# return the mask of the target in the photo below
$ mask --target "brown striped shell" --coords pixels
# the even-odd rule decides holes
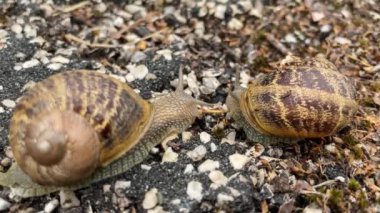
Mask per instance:
[[[88,71],[70,71],[54,75],[40,82],[28,91],[19,101],[13,113],[10,130],[10,144],[16,160],[20,167],[37,183],[44,184],[67,185],[90,176],[96,168],[107,165],[132,148],[146,131],[151,122],[152,109],[151,105],[140,97],[127,85],[104,74]]]
[[[240,99],[240,107],[245,118],[254,129],[262,134],[290,138],[311,138],[327,136],[334,133],[350,123],[358,108],[355,98],[355,88],[347,77],[338,72],[336,67],[333,64],[322,57],[318,57],[308,60],[302,60],[296,57],[292,57],[284,60],[282,64],[278,70],[260,78],[256,79],[242,95]]]

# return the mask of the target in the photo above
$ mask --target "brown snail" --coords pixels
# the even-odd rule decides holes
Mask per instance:
[[[175,92],[154,100],[150,103],[144,100],[127,85],[107,75],[92,71],[79,70],[63,72],[52,76],[40,82],[28,91],[20,100],[14,110],[10,126],[9,141],[16,161],[6,173],[0,175],[0,185],[10,187],[14,194],[23,197],[39,196],[57,191],[62,187],[69,189],[77,189],[126,171],[143,160],[152,148],[170,136],[178,133],[190,126],[203,111],[198,107],[211,105],[195,99],[183,92],[182,67],[180,67],[179,84]]]
[[[347,77],[340,73],[334,65],[322,56],[319,55],[306,61],[294,56],[290,56],[283,60],[278,70],[256,79],[249,85],[247,89],[237,87],[227,98],[226,103],[233,118],[245,132],[251,141],[263,143],[287,143],[307,138],[317,138],[331,135],[340,130],[351,122],[358,108],[358,104],[355,100],[355,89],[353,85]]]

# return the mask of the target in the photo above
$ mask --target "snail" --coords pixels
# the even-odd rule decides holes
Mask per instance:
[[[9,142],[16,162],[9,169],[6,173],[0,173],[0,185],[11,188],[12,193],[20,197],[32,197],[44,195],[63,189],[74,190],[88,186],[93,183],[124,172],[140,162],[147,156],[152,148],[174,134],[180,133],[188,127],[207,110],[200,107],[212,105],[193,98],[183,92],[182,65],[180,69],[178,89],[174,92],[149,102],[143,99],[126,84],[107,75],[95,71],[79,70],[63,72],[53,75],[38,83],[24,94],[14,109],[10,125]]]
[[[279,69],[266,75],[257,78],[245,89],[237,85],[233,91],[227,96],[226,104],[230,112],[231,116],[235,121],[244,131],[250,141],[266,144],[283,144],[292,143],[307,138],[318,138],[332,135],[346,126],[351,122],[358,108],[358,104],[355,100],[355,88],[351,81],[337,70],[336,66],[321,55],[317,55],[316,57],[308,59],[300,59],[299,57],[289,56],[280,63]],[[239,82],[238,74],[235,82]]]

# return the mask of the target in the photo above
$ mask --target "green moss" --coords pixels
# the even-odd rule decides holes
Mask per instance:
[[[351,135],[346,135],[342,137],[342,139],[345,143],[346,145],[347,143],[348,147],[352,147],[359,143],[359,142],[356,138]]]
[[[266,39],[265,35],[265,31],[264,30],[260,30],[258,31],[257,31],[255,35],[252,38],[252,43],[256,44],[260,44]]]
[[[357,180],[355,179],[350,179],[348,183],[348,187],[351,191],[355,191],[359,190],[361,186]]]
[[[343,202],[343,192],[341,190],[335,189],[331,189],[330,194],[329,201],[332,205],[336,206],[340,206],[340,203]]]
[[[369,203],[366,195],[363,191],[361,192],[360,193],[358,199],[358,201],[359,207],[363,209],[368,207],[369,205]]]
[[[356,146],[352,148],[352,152],[353,152],[356,159],[362,159],[364,154],[362,149],[359,147]]]
[[[226,135],[223,128],[218,127],[214,127],[212,131],[212,133],[213,137],[214,137],[218,139],[222,139],[222,138],[226,137]]]

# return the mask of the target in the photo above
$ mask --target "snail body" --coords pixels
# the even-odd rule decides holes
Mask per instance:
[[[328,136],[334,134],[350,123],[358,108],[358,105],[355,100],[355,89],[349,79],[337,71],[337,69],[331,62],[320,56],[307,60],[303,60],[294,56],[285,59],[278,70],[267,75],[259,77],[252,82],[247,89],[237,88],[227,98],[227,105],[234,119],[244,130],[250,140],[265,143],[287,143],[306,138],[315,138]]]
[[[180,84],[176,92],[167,95],[150,102],[144,100],[127,85],[107,75],[92,71],[79,70],[64,72],[54,75],[40,82],[28,91],[20,100],[14,110],[10,126],[9,141],[16,161],[6,174],[0,174],[0,185],[8,186],[18,195],[22,197],[38,196],[59,190],[62,186],[69,189],[76,189],[124,172],[140,162],[147,156],[152,148],[173,134],[177,134],[190,126],[201,113],[198,106],[207,104],[193,98],[182,91],[182,69],[180,73]]]

